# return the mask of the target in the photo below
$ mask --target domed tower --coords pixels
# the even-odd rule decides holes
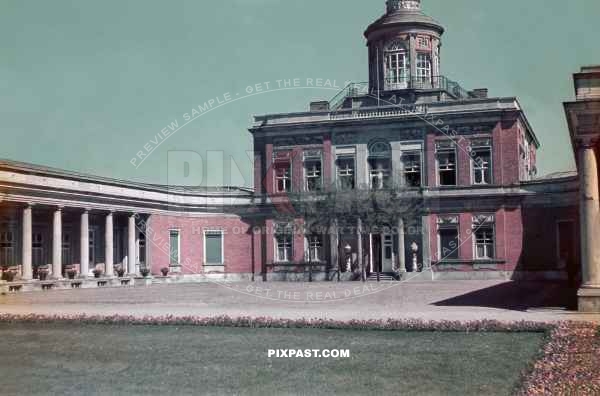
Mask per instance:
[[[445,30],[437,21],[421,12],[421,0],[387,0],[387,13],[370,25],[365,32],[369,54],[369,84],[370,92],[403,90],[408,89],[430,89],[439,87],[440,79],[440,59],[441,37]]]

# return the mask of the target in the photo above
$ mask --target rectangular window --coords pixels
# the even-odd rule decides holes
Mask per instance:
[[[459,220],[458,216],[438,216],[438,233],[439,259],[440,261],[449,260],[455,260],[459,259]]]
[[[495,258],[495,243],[494,220],[494,215],[485,215],[481,216],[474,216],[473,223],[474,256],[476,260],[489,260]]]
[[[438,171],[438,182],[439,186],[455,186],[457,183],[457,175],[456,152],[453,142],[442,142],[437,144],[436,153],[436,160]]]
[[[223,235],[222,231],[205,231],[205,265],[223,265]]]
[[[293,234],[292,227],[288,225],[279,225],[276,227],[275,240],[275,246],[276,250],[275,255],[275,262],[288,262],[292,261],[293,257]]]
[[[283,164],[275,164],[275,187],[277,193],[283,193],[291,191],[291,167],[289,163]]]
[[[430,39],[427,37],[419,36],[417,40],[417,45],[419,49],[430,49]]]
[[[387,189],[391,187],[391,161],[388,159],[369,159],[370,175],[370,188],[373,190],[378,190]]]
[[[476,185],[483,185],[492,184],[492,156],[491,143],[490,139],[482,139],[480,140],[475,140],[471,142],[472,147],[471,158],[471,163],[472,183]]]
[[[345,156],[341,157],[338,157],[337,161],[338,183],[338,187],[342,190],[351,190],[355,188],[355,162],[354,157]]]
[[[16,243],[14,231],[10,230],[1,232],[0,233],[0,265],[11,266],[15,266],[15,245]]]
[[[417,82],[423,84],[431,81],[431,58],[430,54],[426,53],[418,53],[417,58],[417,65],[416,69],[417,77]]]
[[[146,237],[144,233],[140,232],[138,236],[138,249],[139,253],[138,255],[140,264],[145,264],[146,262]]]
[[[318,191],[322,190],[322,160],[320,151],[306,151],[304,154],[305,185],[305,190],[309,192]]]
[[[65,232],[62,235],[62,255],[61,253],[62,261],[62,265],[64,266],[72,264],[71,253],[71,235]]]
[[[421,187],[421,151],[407,151],[402,153],[401,159],[403,168],[404,185],[408,187]]]
[[[458,249],[459,246],[458,241],[458,227],[454,228],[439,229],[440,247],[441,261],[450,259],[450,260],[459,258],[459,254]]]
[[[95,229],[89,229],[88,234],[88,238],[89,238],[88,242],[89,252],[89,263],[93,265],[97,264],[96,263],[95,246],[95,238],[96,232],[95,234]]]
[[[179,265],[180,261],[180,234],[179,230],[169,230],[170,250],[170,265]]]
[[[41,232],[36,232],[34,231],[32,235],[32,265],[36,267],[48,264],[45,256],[44,245],[44,234]]]
[[[307,250],[305,253],[306,259],[310,262],[319,262],[324,260],[323,252],[323,246],[322,239],[321,235],[310,235],[306,237],[306,246]]]

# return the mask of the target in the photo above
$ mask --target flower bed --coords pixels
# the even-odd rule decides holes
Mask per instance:
[[[551,332],[549,341],[543,349],[543,356],[536,362],[532,371],[525,380],[521,395],[600,395],[600,326],[589,323],[559,323]]]
[[[270,328],[308,328],[362,330],[391,330],[414,331],[496,332],[544,332],[554,327],[550,323],[521,321],[517,322],[503,322],[491,320],[470,321],[466,322],[454,321],[393,320],[357,320],[343,321],[324,319],[281,319],[266,317],[237,317],[221,316],[209,317],[187,316],[145,316],[141,317],[122,315],[105,316],[101,315],[46,315],[34,314],[24,315],[0,314],[0,322],[11,323],[31,323],[70,322],[81,324],[110,324],[133,325],[182,325],[224,327]]]

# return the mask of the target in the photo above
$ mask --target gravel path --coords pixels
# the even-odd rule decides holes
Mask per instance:
[[[51,314],[117,314],[143,316],[148,315],[187,315],[210,316],[219,315],[242,316],[265,316],[287,318],[327,318],[343,320],[366,319],[409,318],[431,320],[467,320],[494,319],[504,321],[524,320],[541,321],[576,320],[599,320],[600,316],[580,315],[566,308],[573,308],[574,292],[554,283],[480,281],[438,281],[423,283],[239,283],[222,284],[208,283],[157,285],[144,288],[122,288],[86,289],[0,295],[0,312],[16,314],[38,313]]]

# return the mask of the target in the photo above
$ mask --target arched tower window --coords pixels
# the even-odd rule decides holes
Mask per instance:
[[[394,41],[386,46],[384,54],[385,58],[385,89],[388,90],[408,88],[408,84],[410,79],[410,58],[408,49],[404,42],[400,41]]]

